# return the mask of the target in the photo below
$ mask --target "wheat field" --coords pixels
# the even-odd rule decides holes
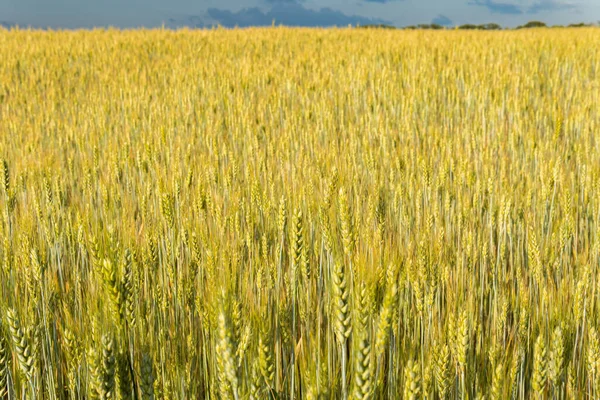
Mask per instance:
[[[0,30],[0,399],[600,399],[600,30],[592,28],[487,32],[256,28],[244,30],[116,30],[64,31]]]

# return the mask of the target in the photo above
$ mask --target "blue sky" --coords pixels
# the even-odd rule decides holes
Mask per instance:
[[[600,22],[600,0],[69,0],[0,0],[0,24],[7,26],[14,25],[59,28],[87,28],[96,26],[137,27],[155,27],[163,25],[170,27],[188,26],[197,27],[216,25],[233,26],[269,25],[274,21],[285,25],[308,26],[345,26],[352,24],[384,23],[400,26],[434,22],[449,26],[466,23],[483,23],[494,22],[511,27],[533,20],[541,20],[551,24],[565,24],[579,22]]]

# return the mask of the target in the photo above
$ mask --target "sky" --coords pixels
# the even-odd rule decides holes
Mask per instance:
[[[16,25],[40,28],[66,29],[104,27],[134,28],[139,27],[210,27],[216,25],[228,27],[269,26],[273,23],[291,26],[338,26],[376,24],[387,24],[400,27],[410,25],[436,23],[446,26],[453,26],[467,23],[480,24],[493,22],[508,27],[514,27],[532,20],[539,20],[553,25],[583,22],[596,24],[600,19],[600,0],[0,0],[0,25],[7,27]]]

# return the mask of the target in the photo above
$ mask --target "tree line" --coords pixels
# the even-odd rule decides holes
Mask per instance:
[[[520,25],[515,28],[505,28],[496,23],[490,23],[475,25],[477,24],[465,24],[452,27],[445,26],[433,23],[429,24],[425,24],[411,25],[400,28],[391,25],[383,24],[360,25],[359,28],[384,29],[406,29],[411,30],[422,29],[437,30],[450,29],[473,30],[495,30],[516,29],[539,28],[547,27],[554,28],[571,27],[569,28],[582,27],[588,27],[597,26],[599,25],[588,23],[575,23],[567,25],[554,25],[550,26],[541,21],[530,21],[523,25]]]

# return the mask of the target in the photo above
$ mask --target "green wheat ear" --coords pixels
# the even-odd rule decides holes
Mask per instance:
[[[340,222],[340,227],[344,251],[348,256],[352,257],[354,251],[355,241],[355,236],[353,214],[348,201],[345,189],[343,187],[339,192],[338,203]]]
[[[533,371],[531,384],[535,394],[542,397],[546,389],[547,373],[547,359],[546,344],[542,333],[540,334],[535,343],[534,354]]]
[[[8,197],[10,193],[10,172],[8,162],[4,159],[2,162],[2,178],[3,178],[2,182],[5,195]]]
[[[393,314],[395,313],[398,290],[398,284],[394,281],[390,284],[388,284],[385,295],[384,301],[380,312],[375,344],[376,349],[376,353],[378,356],[382,355],[385,350],[389,340]]]
[[[140,373],[140,384],[141,400],[154,400],[154,379],[155,381],[153,362],[151,357],[148,353],[144,352],[142,355]]]
[[[117,372],[116,377],[118,392],[118,398],[124,400],[129,400],[133,398],[132,381],[130,371],[129,355],[123,352],[119,352],[117,356]]]
[[[334,303],[334,328],[337,338],[340,343],[344,343],[351,333],[351,317],[349,301],[349,292],[345,269],[340,263],[336,263],[334,267],[333,276],[333,285],[334,295],[333,299]]]
[[[556,119],[554,132],[554,136],[553,137],[555,142],[558,141],[562,132],[563,126],[563,117],[561,113],[559,113]]]
[[[371,346],[367,337],[363,337],[358,344],[355,354],[354,385],[354,399],[367,399],[371,398],[373,387],[373,382],[371,362]]]
[[[256,360],[252,363],[250,381],[249,400],[257,400],[261,398],[262,388],[261,376],[259,370],[258,364],[258,360]]]
[[[104,282],[109,298],[111,307],[110,310],[114,322],[117,326],[121,326],[121,322],[123,321],[123,297],[122,299],[123,292],[120,287],[120,284],[117,276],[118,272],[117,265],[110,260],[105,258],[102,265],[102,274]]]
[[[114,341],[112,337],[108,335],[103,335],[102,340],[102,392],[101,396],[103,400],[116,399],[116,361],[114,345]]]
[[[125,255],[125,260],[122,288],[122,298],[125,299],[123,304],[125,309],[124,311],[126,323],[130,329],[134,328],[136,324],[134,295],[133,276],[133,258],[132,253],[127,249]]]
[[[451,383],[451,375],[450,352],[448,344],[443,344],[436,347],[435,358],[434,375],[438,393],[441,399],[445,399],[449,391]]]
[[[9,361],[9,351],[4,332],[0,329],[0,398],[5,398],[8,392],[8,380],[10,368]]]
[[[416,400],[421,398],[420,373],[420,366],[412,360],[409,360],[405,367],[404,372],[404,399],[411,400]]]
[[[234,358],[235,356],[231,339],[231,334],[228,322],[224,312],[222,309],[218,316],[218,340],[216,348],[217,363],[219,384],[219,389],[222,399],[232,398],[237,400],[239,397],[239,388],[237,370],[237,363]]]
[[[560,385],[563,374],[564,364],[564,340],[562,330],[558,325],[554,331],[551,340],[551,345],[548,368],[548,377],[553,387],[557,389]]]
[[[494,400],[499,400],[503,399],[503,390],[504,374],[502,362],[495,367],[492,383],[490,398]]]
[[[88,348],[86,359],[87,357],[87,362],[89,377],[89,387],[88,394],[91,399],[97,400],[102,398],[102,372],[101,355],[93,345]]]
[[[586,365],[593,395],[596,396],[598,389],[598,383],[600,379],[600,339],[596,329],[591,325],[588,332],[588,340],[586,356]]]
[[[457,361],[463,374],[467,365],[467,361],[469,346],[469,321],[467,312],[463,311],[460,316],[459,321],[457,328],[456,341],[457,357]]]
[[[26,378],[28,382],[32,384],[34,372],[34,359],[31,346],[22,329],[19,321],[14,310],[12,309],[8,309],[6,315],[7,321],[15,350],[17,354],[18,363],[23,374]]]
[[[294,263],[297,269],[301,262],[302,252],[304,248],[303,227],[303,214],[301,209],[297,209],[294,213],[293,217],[292,226],[293,229],[291,241],[292,245],[292,252],[290,256]]]
[[[267,387],[272,390],[274,379],[275,373],[275,369],[273,364],[272,355],[272,351],[268,340],[269,334],[262,334],[259,336],[258,347],[258,367]]]

